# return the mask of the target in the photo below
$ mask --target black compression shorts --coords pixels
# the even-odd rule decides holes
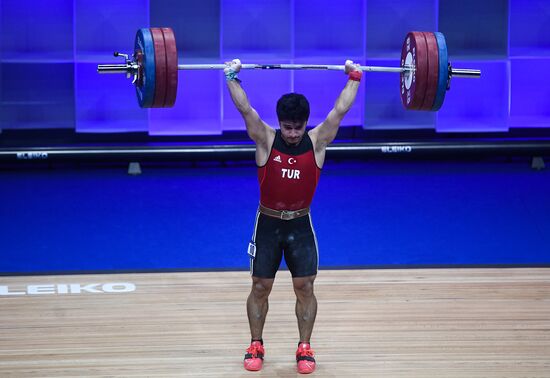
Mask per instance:
[[[251,276],[262,278],[274,278],[279,267],[284,253],[285,261],[293,277],[303,277],[317,274],[318,266],[318,253],[317,242],[309,214],[292,220],[282,220],[257,212],[254,234],[252,239],[256,246],[256,256],[251,261]]]

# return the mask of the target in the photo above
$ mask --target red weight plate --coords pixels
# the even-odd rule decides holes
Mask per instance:
[[[155,72],[156,76],[155,89],[155,93],[152,107],[157,108],[163,107],[166,97],[167,71],[166,56],[165,43],[163,33],[160,28],[150,28],[153,39],[155,52]]]
[[[439,51],[437,41],[433,32],[423,32],[427,44],[428,66],[426,93],[423,104],[420,109],[423,110],[431,111],[433,106],[438,87],[439,71]]]
[[[164,36],[166,53],[167,67],[167,79],[166,96],[164,104],[164,107],[173,107],[176,101],[178,82],[178,56],[176,42],[172,28],[161,28]]]
[[[401,96],[404,107],[409,110],[418,110],[422,106],[426,92],[428,68],[428,56],[426,40],[422,32],[409,32],[407,35],[403,44],[401,58],[401,66],[411,65],[415,68],[414,72],[401,72]]]

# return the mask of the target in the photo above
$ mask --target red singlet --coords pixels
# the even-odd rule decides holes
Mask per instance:
[[[309,207],[312,201],[322,169],[317,166],[312,142],[307,131],[298,146],[288,146],[282,138],[281,131],[277,129],[275,139],[267,163],[263,166],[258,168],[258,176],[260,187],[260,203],[264,206],[276,210],[296,210]]]

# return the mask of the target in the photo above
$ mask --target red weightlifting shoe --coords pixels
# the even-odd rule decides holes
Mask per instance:
[[[300,374],[307,374],[311,373],[315,371],[316,365],[314,357],[314,352],[311,348],[310,344],[305,342],[300,342],[297,349],[296,353],[297,369]]]
[[[263,359],[265,352],[263,345],[260,341],[252,341],[249,348],[246,351],[244,359],[244,369],[251,371],[257,371],[261,370],[263,363]]]

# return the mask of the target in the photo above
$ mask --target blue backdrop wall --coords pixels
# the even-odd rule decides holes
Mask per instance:
[[[246,246],[252,235],[258,199],[256,171],[252,162],[222,167],[217,165],[181,166],[145,166],[142,176],[128,176],[123,167],[82,168],[0,171],[0,256],[0,272],[27,272],[150,269],[247,269]],[[330,161],[325,165],[312,209],[313,221],[319,243],[321,267],[483,264],[550,264],[550,170],[532,171],[526,161],[439,161],[382,161],[337,163]]]
[[[440,0],[349,0],[344,3],[322,0],[281,0],[259,1],[225,0],[178,1],[174,0],[36,0],[32,1],[0,0],[0,139],[2,130],[63,129],[80,133],[141,132],[153,135],[215,135],[245,127],[228,97],[221,72],[180,72],[177,104],[173,109],[139,109],[133,88],[123,75],[97,75],[96,64],[113,62],[112,51],[130,51],[138,27],[170,26],[175,30],[181,63],[221,62],[238,57],[245,63],[318,63],[341,64],[347,59],[370,65],[398,65],[403,38],[409,30],[439,30],[445,34],[454,66],[482,69],[480,80],[454,80],[443,109],[439,113],[405,112],[400,104],[398,75],[371,73],[363,81],[357,102],[343,124],[368,129],[430,129],[439,132],[506,131],[512,128],[550,128],[550,77],[546,71],[550,58],[550,4],[545,0],[465,0],[452,2]],[[145,167],[143,176],[129,177],[123,167],[55,166],[51,169],[0,169],[0,273],[25,272],[150,269],[247,268],[245,246],[251,235],[258,195],[254,166],[249,162],[224,166],[161,165]],[[526,161],[370,161],[338,163],[328,160],[312,209],[324,267],[346,266],[464,264],[550,264],[550,177],[548,171],[531,171]],[[298,91],[308,95],[312,105],[311,126],[323,119],[347,80],[338,72],[242,72],[241,77],[252,102],[264,119],[275,126],[274,102],[283,92]]]
[[[177,105],[172,109],[138,109],[133,87],[123,75],[97,75],[96,64],[114,62],[113,51],[131,52],[137,28],[153,26],[169,26],[175,29],[181,63],[218,63],[238,57],[244,62],[263,63],[317,63],[342,64],[347,58],[368,65],[398,65],[404,35],[411,30],[439,30],[446,35],[450,57],[455,67],[480,68],[483,73],[481,80],[454,80],[445,105],[439,113],[405,112],[400,102],[398,74],[370,73],[363,86],[356,105],[345,120],[345,125],[361,125],[368,129],[422,128],[440,131],[505,131],[512,127],[550,127],[550,80],[545,70],[550,62],[550,7],[546,0],[466,0],[458,1],[420,0],[349,0],[344,4],[322,0],[282,0],[260,1],[222,0],[183,1],[169,0],[122,0],[118,1],[36,0],[30,1],[0,0],[0,129],[55,128],[73,128],[80,132],[144,131],[154,135],[220,134],[225,130],[243,130],[243,125],[226,92],[221,72],[180,72]],[[323,120],[346,80],[337,72],[246,72],[241,75],[254,106],[268,122],[276,124],[273,104],[282,93],[296,91],[306,93],[312,104],[311,125]]]

